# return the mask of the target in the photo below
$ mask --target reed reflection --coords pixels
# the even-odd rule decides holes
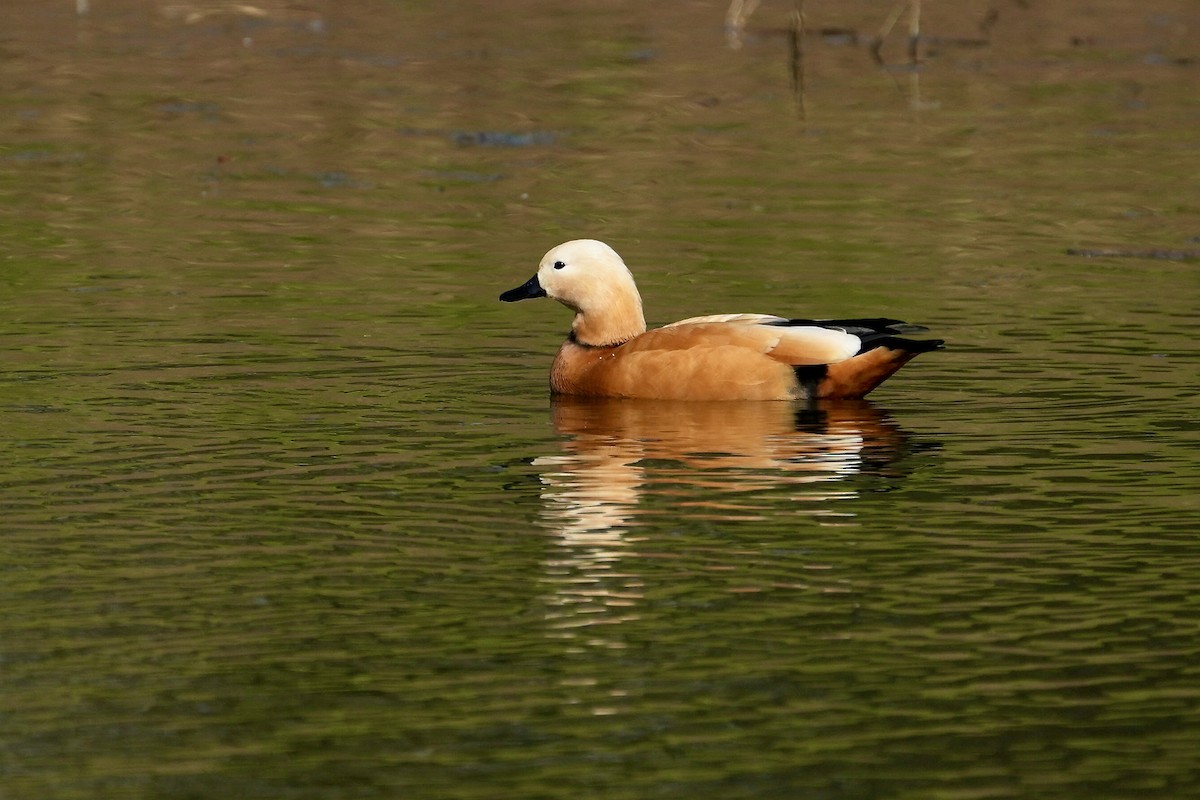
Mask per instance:
[[[885,472],[909,447],[909,436],[869,401],[843,401],[812,407],[770,402],[677,402],[557,398],[551,406],[555,430],[564,437],[561,454],[534,460],[542,472],[542,519],[554,536],[558,551],[545,562],[547,582],[552,586],[548,619],[554,634],[594,646],[621,647],[620,640],[602,629],[636,617],[636,605],[643,595],[643,582],[628,564],[641,540],[638,530],[658,518],[729,521],[762,519],[782,514],[815,516],[831,523],[854,516],[847,501],[858,496],[857,475]]]
[[[936,106],[921,99],[919,46],[921,42],[921,0],[898,0],[875,34],[869,39],[868,50],[873,64],[891,76],[898,91],[907,98],[910,109],[917,111]],[[808,118],[807,85],[805,67],[805,36],[809,35],[805,0],[794,0],[785,33],[787,42],[787,63],[792,92],[799,118],[804,121]],[[759,0],[732,0],[725,17],[727,40],[731,49],[740,50],[745,43],[748,22],[759,5]],[[883,46],[902,16],[907,16],[907,62],[893,64],[883,57]],[[824,26],[812,31],[817,35],[830,37],[840,41],[848,38],[856,45],[862,37],[856,29]],[[954,43],[970,46],[982,46],[988,44],[987,33],[997,17],[992,11],[980,27],[984,38],[959,40]],[[895,75],[908,74],[907,92]]]

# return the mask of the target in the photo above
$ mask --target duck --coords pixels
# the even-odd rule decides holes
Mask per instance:
[[[540,261],[537,272],[523,284],[498,296],[505,303],[548,296],[575,312],[571,328],[550,369],[550,390],[558,396],[684,401],[753,400],[774,401],[852,399],[864,397],[919,354],[944,348],[943,339],[910,339],[899,335],[928,330],[923,326],[885,318],[837,319],[801,319],[754,313],[733,313],[694,317],[647,330],[640,293],[631,272],[615,249],[596,239],[576,239],[551,248]]]

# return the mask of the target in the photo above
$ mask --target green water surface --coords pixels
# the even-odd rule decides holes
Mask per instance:
[[[808,3],[800,53],[789,44],[790,4],[762,4],[731,48],[723,3],[512,2],[180,3],[7,1],[0,24],[0,798],[573,798],[1183,798],[1200,794],[1200,489],[1197,310],[1200,305],[1200,17],[1190,1],[925,4],[918,67],[894,33],[876,67],[865,44],[888,10],[885,2]],[[805,317],[894,316],[929,325],[950,347],[919,358],[865,402],[801,410],[784,404],[550,403],[546,375],[570,313],[549,302],[500,305],[497,294],[526,280],[549,246],[583,236],[608,240],[634,269],[652,325],[706,313],[755,311]]]

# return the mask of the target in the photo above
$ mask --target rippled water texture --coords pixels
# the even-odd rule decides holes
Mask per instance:
[[[1200,796],[1200,576],[1199,501],[1200,16],[1193,0],[923,3],[918,66],[908,64],[904,15],[873,62],[868,42],[890,10],[886,0],[808,1],[800,31],[788,0],[767,0],[727,31],[725,2],[179,2],[6,0],[0,8],[0,422],[0,798],[1111,798]],[[570,313],[548,301],[501,305],[496,295],[524,281],[549,246],[584,235],[609,240],[635,269],[652,325],[705,313],[753,311],[811,317],[892,316],[927,324],[950,348],[922,356],[864,402],[820,406],[549,401],[546,374]]]

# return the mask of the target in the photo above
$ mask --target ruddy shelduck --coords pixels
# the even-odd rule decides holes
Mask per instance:
[[[602,241],[579,239],[556,246],[542,258],[537,273],[526,283],[499,296],[505,302],[541,297],[553,298],[575,312],[572,328],[551,367],[550,388],[559,395],[677,400],[811,400],[827,398],[862,398],[919,353],[942,348],[942,340],[912,340],[897,335],[926,329],[894,319],[792,319],[762,314],[728,314],[690,318],[647,332],[640,296],[632,275],[619,255]]]

